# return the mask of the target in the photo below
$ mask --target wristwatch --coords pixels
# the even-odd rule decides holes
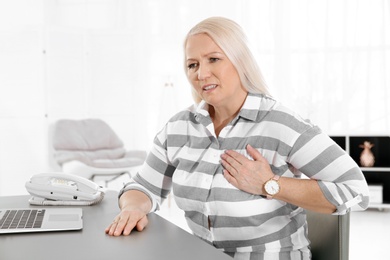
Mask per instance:
[[[278,175],[274,175],[271,179],[266,182],[265,181],[264,187],[264,191],[265,189],[267,199],[272,199],[273,197],[274,196],[280,192],[280,188],[279,181],[280,176]]]

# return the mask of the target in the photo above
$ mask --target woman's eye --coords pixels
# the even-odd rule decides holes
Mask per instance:
[[[220,59],[218,58],[209,58],[209,61],[213,63],[214,62],[218,61]]]
[[[192,63],[188,65],[187,64],[188,69],[193,69],[197,67],[197,64],[196,63]]]

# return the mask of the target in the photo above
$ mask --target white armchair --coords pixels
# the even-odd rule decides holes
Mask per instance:
[[[121,176],[127,173],[131,178],[132,172],[142,165],[146,157],[146,151],[138,150],[126,150],[122,141],[107,123],[99,119],[89,119],[77,120],[64,119],[56,121],[54,129],[53,140],[54,156],[57,162],[61,167],[63,172],[78,175],[94,181],[96,177],[104,177],[106,186],[111,181]]]

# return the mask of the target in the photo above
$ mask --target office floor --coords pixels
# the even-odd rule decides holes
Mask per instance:
[[[390,210],[388,209],[381,211],[377,209],[369,209],[363,212],[352,212],[351,216],[350,231],[350,260],[376,259],[381,260],[390,259],[390,251],[388,247],[390,244]]]

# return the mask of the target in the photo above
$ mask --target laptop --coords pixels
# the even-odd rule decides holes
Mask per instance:
[[[13,209],[9,209],[0,209],[0,234],[22,233],[31,232],[63,231],[72,230],[79,230],[83,229],[82,208],[21,208]]]

